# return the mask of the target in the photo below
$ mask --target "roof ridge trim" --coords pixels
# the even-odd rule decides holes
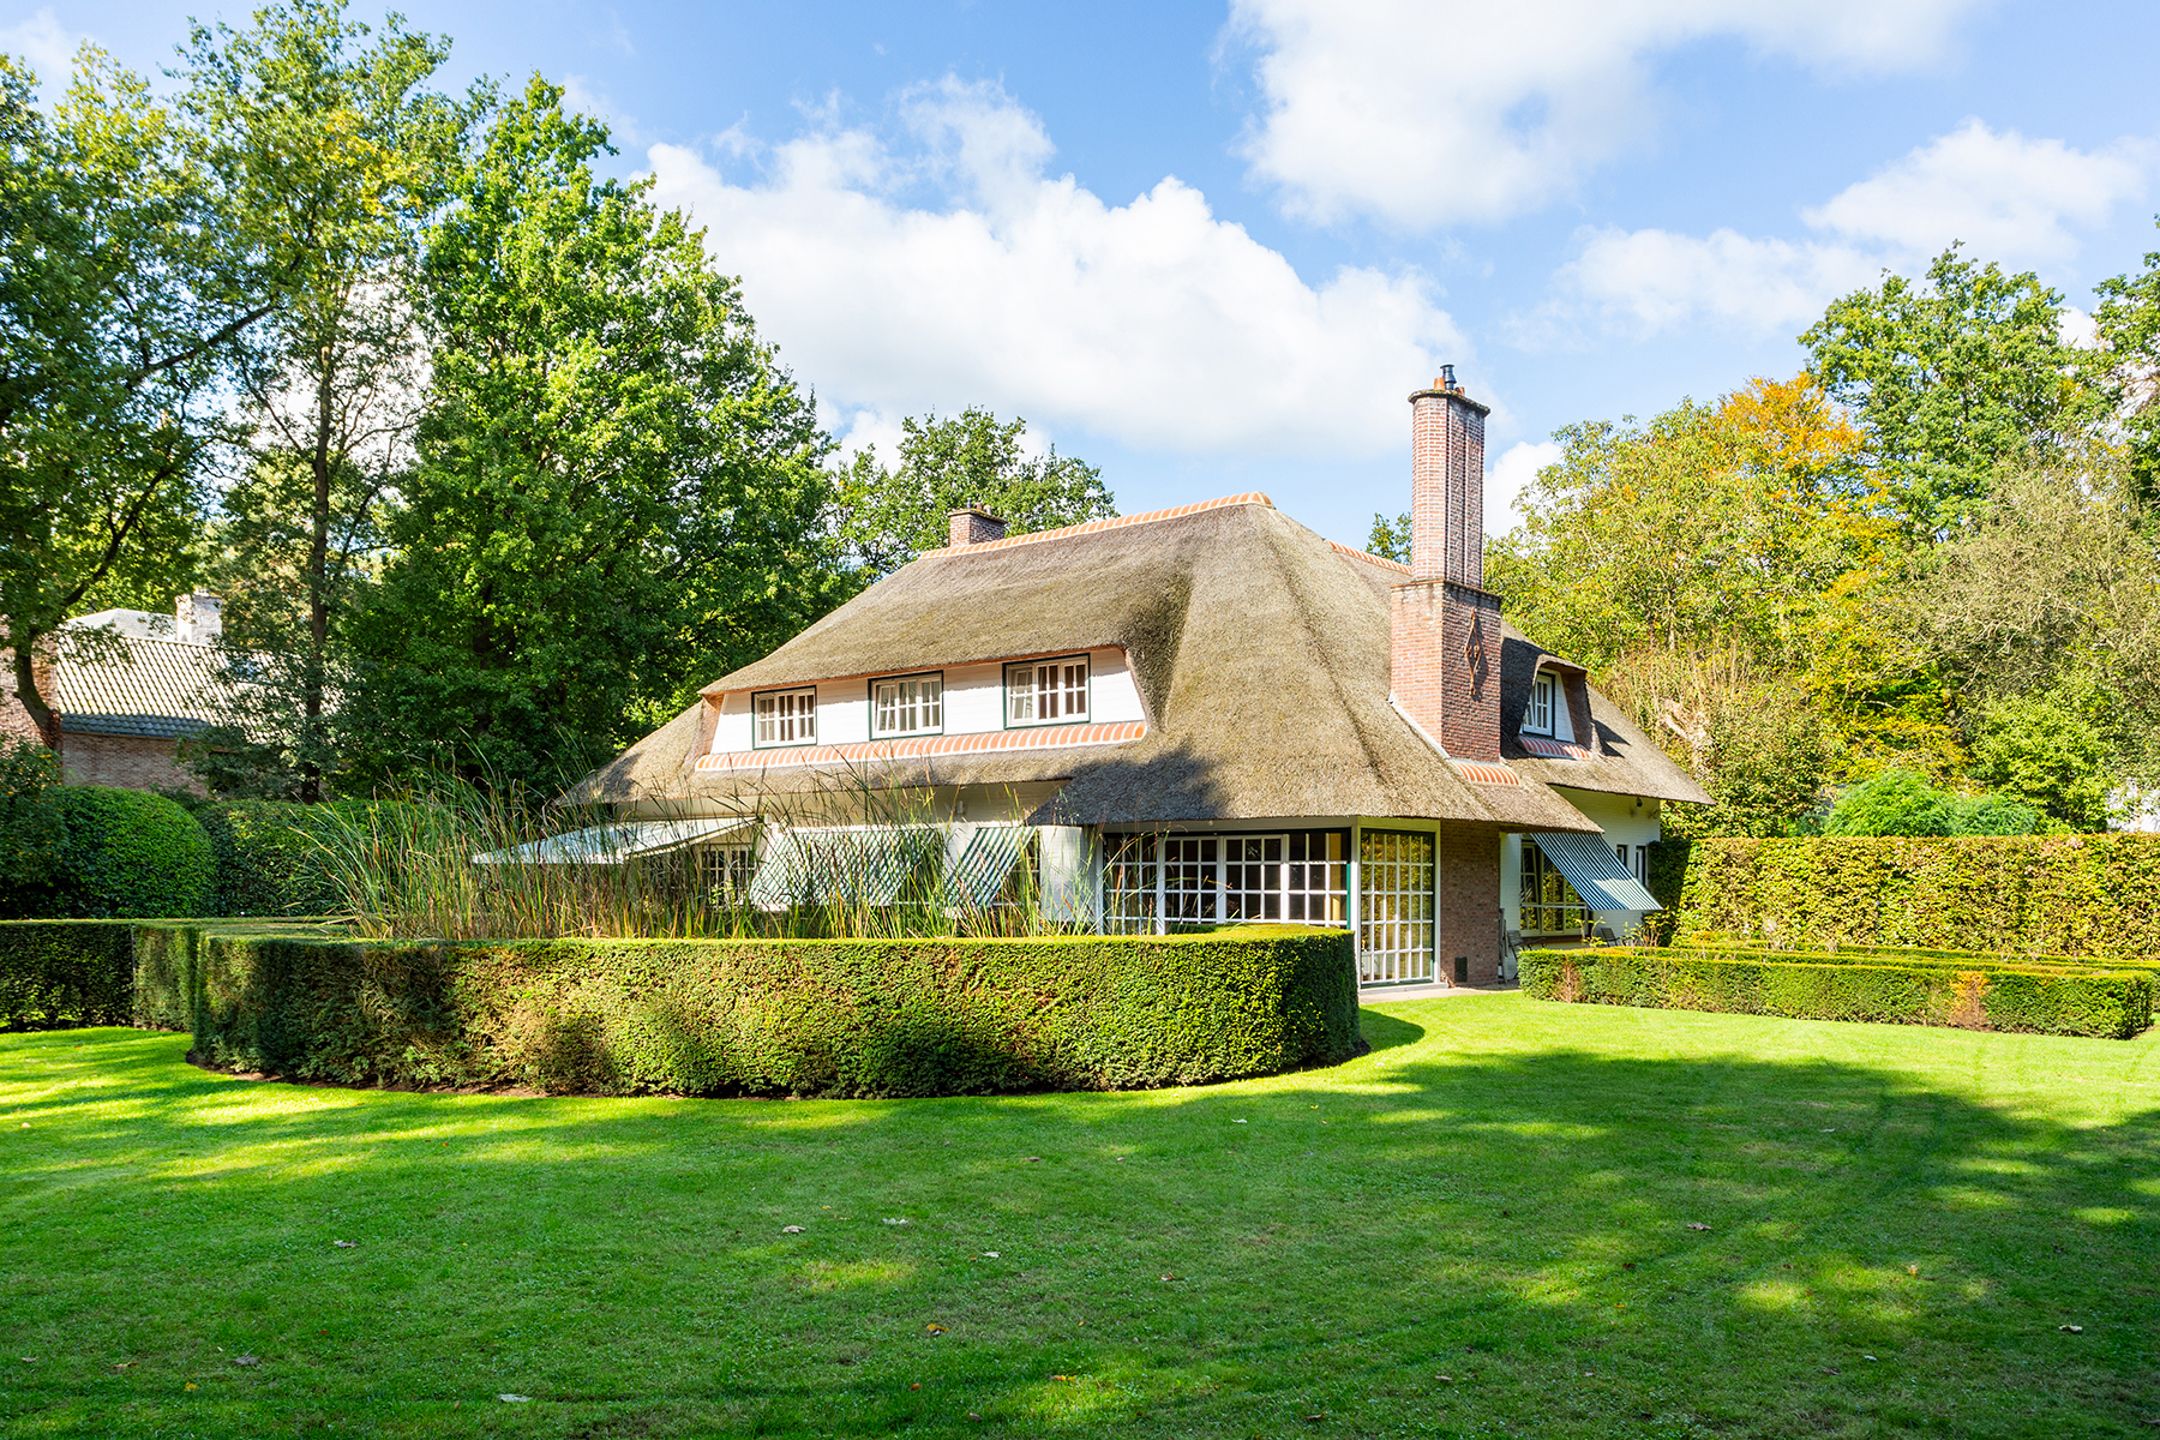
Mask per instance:
[[[1085,535],[1141,524],[1176,519],[1203,512],[1240,505],[1256,505],[1272,509],[1273,501],[1263,492],[1244,492],[1237,494],[1159,510],[1107,518],[958,547],[948,546],[924,552],[924,558],[962,553],[972,554]]]

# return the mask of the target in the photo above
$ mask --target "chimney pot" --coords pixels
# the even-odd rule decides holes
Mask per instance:
[[[949,547],[955,549],[988,543],[1005,538],[1007,521],[981,506],[969,506],[949,512]]]

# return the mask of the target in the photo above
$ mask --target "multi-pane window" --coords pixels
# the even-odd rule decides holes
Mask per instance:
[[[1365,984],[1432,980],[1436,934],[1434,906],[1434,837],[1429,833],[1369,830],[1362,832],[1360,848],[1360,978]]]
[[[1347,911],[1343,833],[1126,835],[1111,838],[1105,861],[1104,926],[1111,933],[1146,933],[1209,924],[1290,920],[1313,924],[1344,925]]]
[[[1339,831],[1296,832],[1288,836],[1284,918],[1292,922],[1328,925],[1345,924],[1345,835]]]
[[[746,895],[753,871],[752,852],[748,846],[704,846],[697,851],[701,887],[717,899],[729,900]]]
[[[759,747],[809,744],[816,742],[816,692],[814,686],[798,689],[757,693],[753,701],[754,723],[754,743]]]
[[[1522,728],[1527,731],[1543,735],[1553,735],[1555,728],[1555,717],[1558,701],[1558,685],[1555,675],[1540,672],[1534,678],[1528,708]]]
[[[1521,932],[1526,935],[1586,935],[1593,916],[1568,881],[1533,842],[1526,840],[1522,847],[1520,906]]]
[[[932,674],[876,680],[872,686],[872,737],[880,738],[941,733],[943,727],[942,698],[943,675]]]
[[[1006,724],[1016,726],[1085,722],[1089,717],[1089,662],[1085,656],[1022,662],[1005,667]]]

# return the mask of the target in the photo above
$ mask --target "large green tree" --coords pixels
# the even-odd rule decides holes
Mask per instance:
[[[2102,345],[2102,388],[2125,431],[2130,460],[2131,497],[2151,528],[2160,514],[2160,249],[2145,254],[2142,269],[2105,280],[2095,288],[2099,301],[2093,314]]]
[[[423,228],[447,195],[478,98],[455,99],[433,86],[449,46],[390,17],[379,33],[349,17],[343,0],[296,0],[258,11],[244,28],[196,25],[182,54],[183,105],[215,147],[228,184],[221,209],[226,223],[270,249],[304,238],[275,308],[246,338],[238,371],[250,434],[225,495],[213,581],[225,595],[228,646],[244,675],[244,773],[253,787],[315,800],[337,753],[325,709],[342,682],[341,628],[349,598],[383,541],[381,501],[406,462],[420,399],[425,354],[412,309]]]
[[[2093,391],[2084,378],[2086,363],[2061,334],[2062,298],[2030,273],[2011,274],[1966,258],[1954,246],[1932,262],[1921,280],[1888,274],[1880,286],[1840,298],[1802,338],[1811,370],[1833,398],[1850,408],[1868,437],[1867,459],[1890,511],[1916,541],[1946,536],[1968,521],[1987,496],[1997,467],[2075,433],[2093,414]]]
[[[1097,469],[1050,446],[1036,454],[1027,446],[1025,420],[1004,421],[985,410],[971,406],[955,417],[905,418],[895,467],[888,469],[873,449],[859,452],[843,472],[839,489],[839,532],[850,562],[860,579],[873,580],[946,543],[950,511],[980,505],[1006,520],[1011,535],[1114,516],[1115,504]]]
[[[14,688],[48,744],[57,743],[57,721],[32,664],[65,618],[101,604],[164,604],[191,576],[200,524],[204,458],[217,433],[237,339],[273,309],[294,249],[235,232],[221,206],[231,178],[206,138],[132,73],[86,47],[63,98],[49,112],[36,105],[31,72],[0,55],[0,640],[12,654]]]
[[[831,604],[835,568],[824,526],[830,500],[825,440],[809,403],[757,336],[735,283],[710,265],[699,234],[648,201],[646,182],[624,183],[595,174],[610,148],[601,125],[563,110],[561,89],[536,78],[496,113],[446,212],[427,232],[421,310],[433,356],[415,463],[391,526],[396,550],[355,629],[357,666],[346,728],[361,779],[388,780],[429,764],[548,785],[584,766],[691,699],[698,683],[766,649]]]

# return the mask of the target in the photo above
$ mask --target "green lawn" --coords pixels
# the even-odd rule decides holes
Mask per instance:
[[[1484,995],[1367,1010],[1371,1056],[1331,1071],[1198,1090],[984,1100],[786,1103],[415,1095],[252,1084],[187,1067],[184,1038],[111,1029],[0,1038],[0,1430],[12,1435],[464,1434],[611,1437],[723,1434],[1129,1435],[2143,1435],[2160,1415],[2160,1038],[2108,1042],[1542,1004]]]

